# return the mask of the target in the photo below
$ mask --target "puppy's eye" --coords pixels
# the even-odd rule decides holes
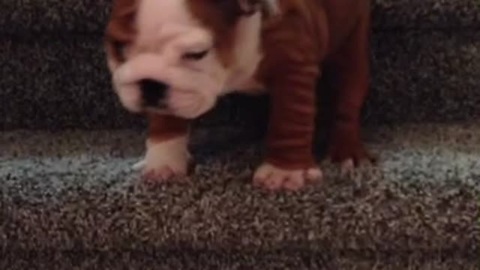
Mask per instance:
[[[183,59],[187,60],[198,61],[204,58],[208,55],[209,51],[210,50],[203,50],[205,51],[195,52],[190,52],[183,55]]]

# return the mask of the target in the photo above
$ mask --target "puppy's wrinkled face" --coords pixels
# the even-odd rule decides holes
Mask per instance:
[[[260,58],[259,53],[260,13],[242,14],[250,10],[255,11],[255,0],[115,0],[106,35],[108,65],[112,74],[114,87],[124,107],[133,112],[152,111],[174,115],[185,118],[196,118],[211,109],[219,96],[241,84],[253,74]]]

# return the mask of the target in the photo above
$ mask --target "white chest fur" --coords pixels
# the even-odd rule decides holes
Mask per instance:
[[[256,92],[262,89],[263,87],[259,82],[255,81],[254,77],[258,67],[263,57],[263,54],[261,48],[261,39],[262,15],[259,13],[252,16],[241,19],[236,29],[236,44],[233,51],[234,63],[231,69],[226,91],[231,92],[233,91],[238,92],[249,93]]]

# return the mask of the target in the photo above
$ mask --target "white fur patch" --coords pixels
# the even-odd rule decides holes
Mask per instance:
[[[242,92],[244,90],[250,91],[253,85],[260,86],[258,83],[252,81],[252,77],[255,73],[259,64],[262,59],[262,52],[260,51],[261,43],[261,30],[262,18],[260,13],[255,14],[255,15],[241,19],[237,25],[236,34],[237,43],[235,45],[234,51],[235,63],[232,68],[226,91],[238,91]]]
[[[162,36],[171,38],[185,30],[184,27],[192,25],[193,23],[191,16],[187,11],[186,0],[142,0],[140,2],[136,24],[139,32],[138,41],[144,44],[158,44],[158,39]]]
[[[184,174],[187,170],[188,161],[190,157],[187,146],[188,144],[188,136],[184,136],[176,138],[170,140],[158,143],[153,143],[147,140],[147,150],[145,159],[133,165],[133,169],[137,170],[141,169],[145,172],[156,172],[167,169],[171,170],[174,174]]]

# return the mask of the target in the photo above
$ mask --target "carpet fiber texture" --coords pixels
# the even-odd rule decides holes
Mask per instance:
[[[49,133],[9,132],[0,135],[0,143],[4,148],[0,156],[1,205],[0,246],[3,250],[109,251],[128,250],[209,250],[213,252],[279,252],[298,251],[312,254],[326,250],[340,254],[347,251],[362,254],[454,251],[464,255],[479,253],[480,234],[479,213],[480,179],[480,125],[409,125],[393,128],[375,128],[367,132],[368,142],[372,150],[378,154],[381,162],[377,168],[361,168],[355,175],[340,177],[336,167],[324,162],[325,181],[296,194],[266,194],[250,185],[251,170],[259,161],[259,154],[255,142],[238,142],[234,131],[215,138],[199,130],[191,147],[198,164],[194,175],[184,183],[156,186],[138,185],[136,172],[129,167],[140,158],[143,150],[142,134],[133,131],[103,132],[64,132],[57,134]]]

